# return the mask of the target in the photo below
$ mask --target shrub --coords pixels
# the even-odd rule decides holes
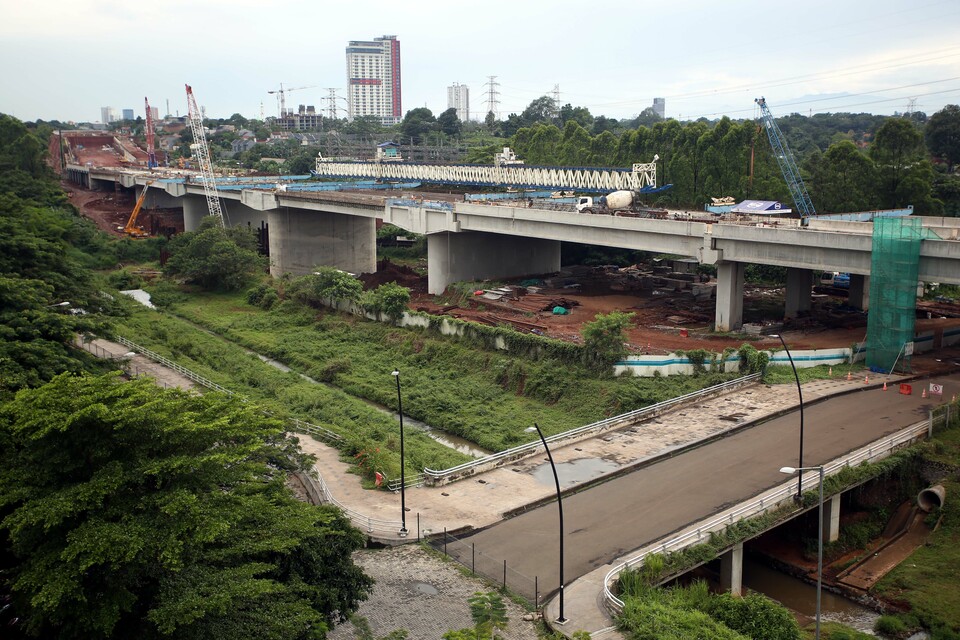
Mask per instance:
[[[374,313],[383,313],[389,317],[395,319],[400,318],[407,309],[410,299],[410,290],[393,282],[383,284],[372,290],[364,292],[360,298],[360,304],[366,311]]]
[[[705,610],[711,617],[745,636],[767,640],[800,640],[800,630],[798,624],[788,610],[762,595],[751,593],[741,598],[727,592],[709,599],[706,603]]]
[[[585,323],[581,329],[581,333],[588,356],[601,368],[607,368],[623,358],[627,352],[624,343],[624,331],[630,324],[634,314],[615,311],[608,314],[597,314],[594,321]]]
[[[898,636],[906,632],[907,628],[906,624],[899,617],[892,615],[883,615],[875,621],[874,630],[878,633],[889,636]]]
[[[144,281],[142,277],[128,270],[125,269],[113,272],[109,276],[108,280],[111,286],[119,290],[123,290],[136,289],[142,287]]]
[[[264,283],[262,283],[248,290],[246,296],[246,300],[250,305],[258,306],[262,300],[268,289],[272,288]]]
[[[271,310],[275,304],[279,302],[279,297],[277,293],[274,289],[270,288],[265,292],[260,301],[258,306],[265,310]]]

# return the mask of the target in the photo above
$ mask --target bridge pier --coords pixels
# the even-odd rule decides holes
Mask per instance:
[[[743,321],[743,293],[745,264],[740,262],[722,262],[717,265],[716,311],[715,320],[715,331],[722,332],[732,331],[741,328]]]
[[[540,239],[481,232],[465,232],[459,233],[441,232],[428,235],[428,292],[438,296],[453,282],[507,278],[552,273],[560,271],[560,241]]]
[[[743,543],[738,543],[730,550],[724,553],[721,557],[721,562],[720,581],[721,589],[737,596],[742,595],[743,552]]]
[[[376,252],[375,219],[321,211],[311,211],[289,207],[281,207],[267,211],[267,221],[270,230],[269,237],[270,272],[273,277],[279,277],[284,273],[303,275],[311,273],[317,265],[333,267],[355,274],[376,272]],[[234,209],[238,203],[230,201],[231,223]]]
[[[870,276],[857,274],[850,274],[850,283],[848,295],[848,302],[851,307],[865,311],[869,309],[869,300]]]
[[[195,231],[199,228],[201,220],[206,216],[210,214],[205,197],[192,194],[187,194],[179,199],[183,209],[184,227],[185,231]]]
[[[842,494],[838,494],[829,498],[825,498],[824,504],[823,535],[824,543],[834,542],[838,540],[839,535],[841,497]]]
[[[811,311],[812,270],[808,269],[788,268],[785,299],[785,311],[784,318],[789,319],[795,319],[802,313]]]

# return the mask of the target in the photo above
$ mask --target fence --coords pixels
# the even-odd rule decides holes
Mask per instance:
[[[546,441],[551,444],[560,442],[567,444],[594,436],[602,432],[654,417],[669,409],[686,402],[702,400],[707,397],[725,392],[760,379],[761,373],[746,376],[666,401],[547,437]],[[432,486],[443,485],[502,465],[533,454],[543,449],[543,444],[538,440],[443,470],[424,469],[425,481]]]
[[[613,592],[611,587],[622,571],[642,564],[645,558],[652,553],[664,554],[677,551],[701,543],[713,533],[721,532],[729,526],[741,520],[772,511],[785,504],[791,504],[796,493],[796,483],[789,482],[755,499],[732,508],[710,519],[693,525],[676,537],[651,544],[636,556],[616,566],[607,573],[604,579],[603,595],[606,606],[617,615],[622,611],[624,603]],[[931,413],[930,418],[906,428],[896,433],[824,465],[824,476],[836,475],[845,468],[882,459],[930,435],[935,423],[942,429],[949,423],[950,410],[948,405],[945,411],[941,407]],[[819,471],[804,473],[801,483],[808,489],[819,484]]]

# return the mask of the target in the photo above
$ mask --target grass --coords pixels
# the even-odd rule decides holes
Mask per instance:
[[[856,363],[854,364],[820,365],[813,367],[797,369],[797,375],[802,383],[816,380],[844,378],[849,371],[854,378],[858,378],[862,381],[864,373],[864,368],[862,364]],[[796,379],[792,368],[788,365],[768,365],[763,379],[766,384],[795,384]]]

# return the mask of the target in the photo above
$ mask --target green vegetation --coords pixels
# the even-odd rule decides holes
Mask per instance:
[[[848,372],[862,383],[865,369],[862,364],[854,364],[820,365],[813,367],[796,368],[797,374],[802,384],[813,380],[834,379],[845,378]],[[764,382],[768,384],[795,384],[796,379],[790,364],[784,365],[767,365],[763,377]]]
[[[238,290],[246,286],[266,265],[265,259],[259,257],[256,251],[256,239],[252,232],[244,228],[222,228],[213,216],[207,216],[202,220],[198,230],[177,235],[169,244],[170,258],[165,267],[166,274],[209,290]]]
[[[626,356],[627,352],[624,342],[624,330],[630,326],[634,314],[615,311],[608,314],[598,314],[593,321],[584,323],[581,330],[587,355],[596,366],[603,370],[608,370],[612,365]]]

